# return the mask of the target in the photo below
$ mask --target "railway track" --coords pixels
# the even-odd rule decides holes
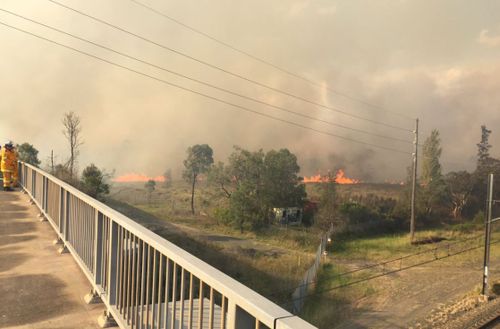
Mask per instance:
[[[469,313],[446,326],[446,328],[463,329],[483,329],[500,328],[500,298],[496,298],[483,306]]]
[[[479,328],[488,329],[500,328],[500,316],[490,321],[481,327]]]

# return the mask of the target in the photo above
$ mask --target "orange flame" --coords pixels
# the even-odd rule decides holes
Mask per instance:
[[[320,174],[308,177],[304,177],[303,180],[304,183],[324,183],[328,182],[332,180],[339,184],[356,184],[360,183],[360,180],[349,178],[345,176],[345,172],[341,169],[339,169],[333,179],[330,178],[329,175],[323,176]]]
[[[345,177],[345,172],[341,169],[339,169],[336,175],[335,180],[338,184],[356,184],[360,182],[360,181],[356,179],[352,179],[347,177]]]
[[[150,177],[144,174],[130,173],[128,174],[122,175],[117,177],[113,179],[113,182],[123,183],[134,182],[146,182],[150,180],[153,180],[157,182],[165,182],[165,177],[163,176]]]

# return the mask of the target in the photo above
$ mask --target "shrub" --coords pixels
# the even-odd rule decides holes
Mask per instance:
[[[479,224],[483,224],[485,221],[485,215],[483,211],[481,210],[477,212],[473,218],[473,223]]]

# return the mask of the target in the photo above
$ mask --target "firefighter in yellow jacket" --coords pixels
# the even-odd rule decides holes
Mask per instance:
[[[11,141],[7,141],[1,149],[0,154],[0,168],[2,172],[3,178],[3,185],[4,191],[12,191],[12,187],[14,187],[17,183],[17,155],[15,151],[13,143]]]

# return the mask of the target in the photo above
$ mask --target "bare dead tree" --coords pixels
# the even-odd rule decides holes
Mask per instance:
[[[79,149],[83,142],[80,136],[81,130],[81,123],[80,118],[73,111],[64,114],[62,122],[64,127],[63,133],[69,143],[70,149],[70,157],[66,165],[69,171],[71,179],[75,179],[75,166],[79,153]]]

